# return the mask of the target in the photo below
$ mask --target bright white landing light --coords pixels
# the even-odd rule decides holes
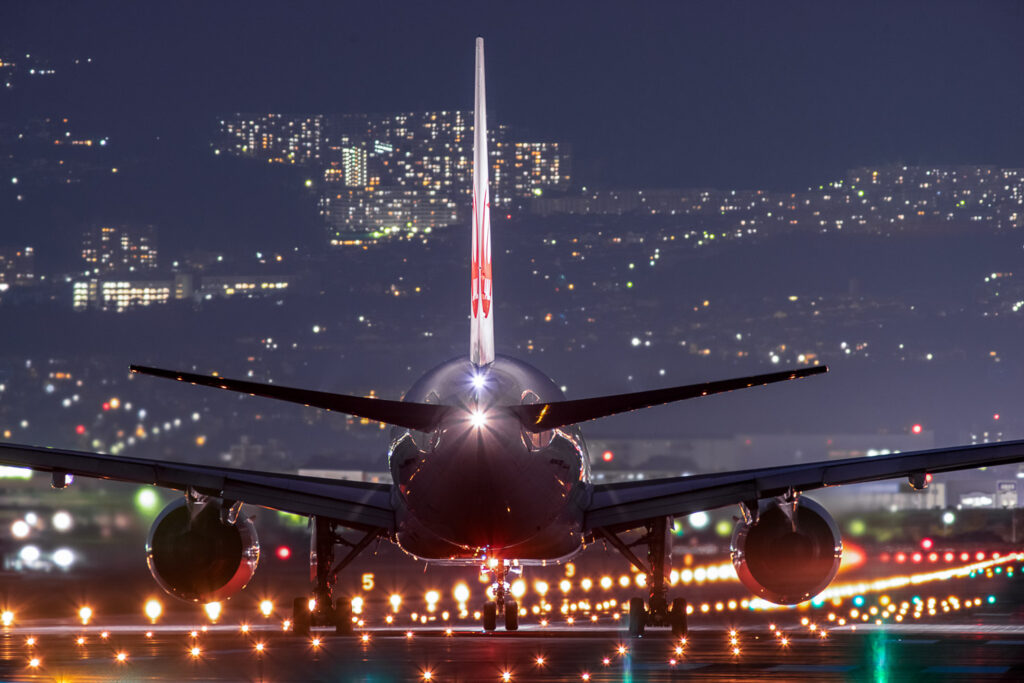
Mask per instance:
[[[67,569],[73,564],[75,559],[73,551],[67,548],[62,548],[55,551],[52,556],[53,561],[60,569]]]
[[[485,385],[486,379],[483,374],[474,374],[472,381],[474,388],[479,389],[483,388]]]
[[[470,421],[472,426],[476,428],[480,428],[486,425],[486,418],[485,414],[481,411],[473,411],[470,416]]]
[[[701,529],[707,526],[710,520],[709,515],[705,512],[702,511],[694,513],[689,516],[689,522],[693,528]]]

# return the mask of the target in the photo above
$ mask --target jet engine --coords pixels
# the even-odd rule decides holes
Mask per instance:
[[[184,498],[168,505],[156,519],[149,533],[146,545],[147,563],[154,579],[168,593],[184,600],[203,603],[226,599],[244,588],[255,572],[259,556],[258,538],[251,520],[234,515],[218,500],[188,504]]]
[[[802,497],[795,501],[773,500],[760,502],[758,518],[741,520],[734,529],[731,542],[732,561],[740,581],[754,594],[768,601],[779,604],[796,604],[811,598],[823,590],[833,579],[839,568],[842,549],[840,534],[834,520],[822,506],[809,498]]]

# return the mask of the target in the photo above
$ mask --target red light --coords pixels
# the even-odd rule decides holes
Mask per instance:
[[[968,561],[970,557],[968,553],[964,552],[962,552],[960,556],[960,560],[963,561]]]
[[[923,429],[921,424],[914,424],[911,429],[912,433],[915,434],[919,434],[921,433]]]
[[[911,558],[913,562],[917,563],[921,562],[922,558],[922,554],[920,553],[914,553]]]
[[[898,553],[895,557],[897,563],[901,563],[905,562],[906,558],[905,554],[901,552],[902,553]]]
[[[602,453],[602,460],[605,462],[610,462],[614,459],[614,455],[612,451],[607,450]]]
[[[1000,414],[997,413],[993,415],[993,420],[994,420],[998,421],[1000,418]]]
[[[277,548],[276,555],[281,560],[286,560],[290,558],[291,552],[290,548],[286,546],[281,546]]]
[[[938,554],[936,553],[930,553],[927,559],[931,562],[936,562],[938,559]]]
[[[102,410],[105,411],[109,411],[110,409],[110,403],[105,401],[102,405]]]
[[[882,553],[879,558],[881,562],[889,562],[891,558],[890,554],[888,553]]]
[[[75,428],[75,430],[76,434],[80,435],[84,435],[86,431],[86,429],[84,425],[79,424]]]
[[[948,552],[944,554],[944,560],[947,562],[952,562],[954,558],[954,557],[953,553],[949,552]]]
[[[926,550],[932,549],[933,544],[932,539],[928,538],[923,538],[921,541],[921,547]]]
[[[976,560],[980,561],[985,559],[985,552],[977,552],[975,556]]]

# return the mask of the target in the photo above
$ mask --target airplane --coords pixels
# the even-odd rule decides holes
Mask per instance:
[[[926,486],[931,474],[1024,461],[1024,440],[611,484],[594,484],[580,423],[637,409],[821,374],[827,367],[810,367],[713,382],[581,399],[567,399],[554,381],[527,362],[495,353],[483,39],[476,40],[469,354],[442,363],[418,379],[400,400],[375,399],[133,365],[132,372],[340,412],[392,425],[387,457],[393,484],[365,483],[12,444],[0,444],[0,463],[52,473],[53,488],[65,488],[75,476],[154,485],[185,492],[156,517],[146,541],[147,564],[156,582],[171,596],[202,603],[226,599],[243,589],[256,570],[260,546],[253,521],[239,514],[243,502],[311,518],[311,594],[293,599],[293,632],[308,635],[312,626],[333,626],[340,633],[352,633],[351,602],[333,595],[338,574],[376,539],[389,541],[411,556],[432,564],[480,567],[493,581],[482,611],[482,629],[495,632],[500,616],[507,631],[518,629],[519,609],[507,579],[525,566],[564,564],[593,542],[605,541],[646,576],[647,595],[629,600],[629,634],[640,637],[648,626],[670,627],[677,636],[687,632],[687,600],[667,596],[673,518],[735,504],[741,512],[731,539],[731,559],[741,583],[754,594],[773,603],[795,604],[811,599],[831,582],[839,567],[843,544],[836,523],[823,507],[803,494],[823,487],[905,477],[916,490]],[[623,535],[642,530],[638,541]],[[645,544],[646,559],[633,549]]]

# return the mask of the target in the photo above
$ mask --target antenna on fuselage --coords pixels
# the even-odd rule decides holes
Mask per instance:
[[[488,171],[486,105],[484,67],[484,40],[479,36],[476,40],[474,130],[474,151],[472,208],[473,212],[471,270],[471,337],[470,360],[474,365],[481,366],[494,362],[493,303],[490,227],[490,199],[488,183]]]

